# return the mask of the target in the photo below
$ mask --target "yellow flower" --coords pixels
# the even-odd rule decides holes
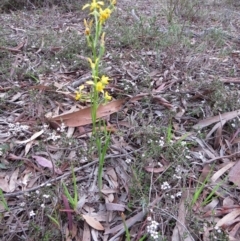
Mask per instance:
[[[100,80],[99,82],[97,82],[95,87],[98,93],[99,92],[103,92],[104,86]]]
[[[82,86],[79,86],[79,92],[80,92],[84,89],[84,85],[80,85]]]
[[[109,77],[108,77],[104,75],[101,77],[100,83],[101,82],[105,87],[108,83],[109,85],[109,79],[110,81]]]
[[[103,23],[109,18],[112,11],[108,8],[107,8],[103,10],[100,8],[99,14],[100,13],[99,17],[100,23]]]
[[[82,96],[81,93],[77,92],[76,91],[75,100],[77,100],[77,101],[81,99]]]
[[[85,20],[87,19],[84,19],[85,31],[85,35],[89,36],[91,31],[92,23],[93,25],[93,21],[92,19],[89,23]]]
[[[109,92],[104,92],[104,99],[107,101],[109,101],[113,98],[107,93]]]
[[[80,100],[82,97],[82,93],[80,92],[84,89],[84,85],[80,85],[82,86],[79,86],[79,90],[77,91],[76,92],[75,100]]]
[[[104,4],[104,2],[103,1],[99,1],[93,0],[91,4],[85,4],[82,9],[83,11],[84,9],[89,7],[90,9],[90,11],[92,11],[98,8],[100,8],[100,4],[102,7]]]
[[[86,81],[86,83],[90,85],[94,85],[94,83],[91,79],[90,81]]]

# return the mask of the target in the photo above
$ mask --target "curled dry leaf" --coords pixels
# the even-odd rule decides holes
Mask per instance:
[[[125,210],[125,205],[121,204],[113,203],[106,203],[105,206],[106,204],[106,209],[109,211],[119,211],[124,212]]]
[[[103,231],[104,229],[104,228],[99,221],[98,221],[92,217],[88,215],[82,215],[82,216],[87,223],[88,225],[97,230]]]
[[[91,111],[91,107],[88,107],[71,113],[63,114],[62,114],[49,119],[50,123],[64,123],[66,126],[71,127],[77,127],[86,125],[92,123]],[[102,118],[102,117],[110,115],[120,110],[124,104],[125,100],[117,100],[109,103],[100,105],[97,110],[97,118]]]
[[[233,182],[233,183],[239,187],[240,187],[240,161],[238,161],[231,169],[229,173],[229,181]]]
[[[9,183],[9,191],[12,192],[14,191],[17,185],[17,181],[19,172],[19,168],[18,168],[12,173]]]
[[[41,131],[34,133],[29,139],[22,141],[16,141],[17,144],[25,144],[34,140],[38,137],[43,134],[44,130],[41,130]]]
[[[148,166],[143,168],[148,172],[153,173],[151,172],[156,173],[160,173],[164,171],[165,169],[165,167],[156,167],[158,168],[154,167],[150,167]]]
[[[40,156],[33,156],[31,157],[35,158],[38,164],[44,167],[46,167],[52,170],[53,169],[53,165],[52,162],[45,158]],[[62,174],[62,171],[58,168],[54,168],[55,172],[58,174]]]
[[[231,222],[237,218],[240,214],[240,209],[237,209],[233,210],[233,211],[229,213],[217,222],[216,226],[221,227],[228,224],[230,222]]]
[[[195,125],[194,124],[193,129],[200,130],[203,128],[208,126],[217,122],[226,121],[228,121],[235,118],[240,115],[240,109],[235,111],[223,113],[224,114],[212,117],[199,121],[198,124]]]
[[[8,180],[4,178],[0,178],[0,189],[1,189],[5,192],[10,192],[9,187]]]

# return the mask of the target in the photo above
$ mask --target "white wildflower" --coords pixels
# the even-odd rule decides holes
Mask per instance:
[[[173,177],[175,179],[181,179],[182,177],[178,175],[174,174]]]
[[[50,197],[50,195],[48,195],[44,194],[43,197],[43,198],[47,198],[46,199]]]
[[[168,182],[163,182],[162,186],[161,184],[161,189],[164,190],[170,189],[171,187]]]
[[[159,140],[159,144],[162,148],[164,145],[164,141],[163,140]]]
[[[129,158],[124,161],[128,164],[132,163],[131,162],[131,158],[130,160]]]
[[[25,202],[21,202],[20,205],[22,207],[23,207],[27,204]]]
[[[34,211],[32,211],[34,210],[30,211],[29,216],[30,214],[30,218],[31,217],[36,215]]]
[[[179,192],[177,192],[175,196],[177,197],[181,197],[182,193],[180,190]]]
[[[152,221],[152,220],[151,216],[148,216],[147,219],[147,221]]]
[[[156,163],[159,165],[157,166],[163,167],[163,166],[160,162]]]
[[[184,141],[182,141],[181,144],[183,146],[185,146],[187,143]]]

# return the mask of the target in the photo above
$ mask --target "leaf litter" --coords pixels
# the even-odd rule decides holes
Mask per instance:
[[[97,162],[94,149],[91,153],[88,141],[91,130],[91,116],[90,107],[74,101],[74,89],[91,77],[84,66],[71,64],[60,56],[67,50],[66,44],[56,37],[60,41],[47,43],[47,39],[41,37],[37,47],[31,46],[24,38],[29,27],[28,21],[33,20],[29,31],[38,38],[39,26],[44,33],[49,31],[48,25],[38,25],[45,19],[52,28],[54,37],[57,31],[62,32],[62,38],[72,39],[74,35],[81,36],[84,30],[79,13],[71,12],[58,18],[57,9],[49,9],[41,15],[29,11],[27,21],[25,12],[20,11],[17,19],[15,13],[1,15],[3,26],[13,34],[8,37],[15,41],[14,47],[8,44],[9,40],[1,46],[1,53],[8,53],[11,66],[6,72],[10,75],[5,77],[5,71],[1,72],[0,93],[1,100],[0,131],[1,164],[0,185],[8,204],[10,212],[0,203],[6,228],[0,227],[0,235],[3,240],[16,240],[19,235],[27,239],[43,240],[44,234],[37,234],[28,223],[34,220],[36,225],[41,224],[47,233],[50,220],[41,215],[40,207],[43,203],[47,207],[46,212],[57,221],[63,230],[52,229],[55,233],[54,240],[97,240],[109,240],[113,241],[125,236],[125,231],[121,216],[122,211],[126,216],[126,225],[131,230],[132,240],[138,240],[147,232],[148,216],[160,223],[157,230],[160,238],[171,240],[180,240],[187,234],[187,240],[208,240],[222,232],[231,240],[239,240],[239,163],[239,105],[234,106],[231,94],[239,101],[238,87],[231,84],[238,84],[239,69],[232,69],[233,77],[228,76],[232,63],[239,67],[238,51],[227,49],[231,44],[235,49],[239,43],[225,38],[224,46],[230,53],[224,60],[217,55],[223,50],[209,36],[196,34],[194,24],[187,30],[194,39],[189,38],[193,48],[196,43],[206,44],[203,39],[205,36],[209,47],[204,53],[199,54],[190,49],[185,49],[178,40],[174,43],[175,36],[170,35],[172,39],[164,40],[172,44],[159,50],[150,43],[159,44],[156,33],[161,33],[161,41],[170,34],[166,20],[162,16],[149,25],[147,17],[163,7],[150,0],[148,4],[143,1],[123,1],[118,3],[116,18],[124,21],[124,25],[142,26],[143,31],[137,30],[137,38],[131,43],[131,38],[119,39],[119,43],[114,43],[114,39],[118,34],[115,27],[109,40],[110,48],[105,62],[113,67],[107,69],[114,79],[111,87],[115,100],[98,108],[98,118],[104,118],[111,132],[112,145],[107,156],[104,171],[104,184],[100,197],[96,184]],[[71,165],[77,177],[79,199],[77,212],[70,212],[67,200],[63,201],[61,182],[63,181],[71,188]],[[167,150],[176,151],[179,145],[171,146],[170,141],[179,144],[184,140],[190,148],[183,162],[179,162],[183,154],[182,148],[173,159]],[[48,66],[42,61],[45,58],[57,60],[49,65],[48,72],[35,76],[35,72],[25,75],[28,71]],[[208,179],[194,206],[184,204],[186,200],[191,201],[193,195],[204,180]],[[174,168],[178,168],[185,181],[173,181],[173,175],[167,173]],[[164,180],[172,183],[173,187],[165,192],[161,187]],[[77,57],[75,61],[84,60],[87,53],[74,53]],[[221,90],[222,99],[217,106],[220,87],[228,87],[227,91]],[[144,45],[139,49],[135,45],[138,37]],[[223,84],[213,88],[217,77]],[[151,27],[164,26],[165,30],[156,28],[151,34]],[[206,206],[201,204],[214,192]],[[163,144],[158,140],[162,135],[167,141]],[[175,196],[176,191],[182,191],[181,198]],[[52,198],[42,198],[46,191]],[[225,108],[229,99],[233,107]],[[194,222],[198,223],[200,230],[192,226]],[[143,26],[139,16],[146,18]],[[172,124],[172,131],[165,131]],[[129,12],[133,5],[137,10]],[[69,212],[58,212],[64,208]],[[150,126],[154,126],[153,131],[149,131]],[[18,30],[19,24],[24,31]],[[116,62],[113,56],[119,56]],[[195,221],[188,219],[194,216]],[[36,217],[29,214],[37,213]],[[17,90],[12,89],[13,84]]]

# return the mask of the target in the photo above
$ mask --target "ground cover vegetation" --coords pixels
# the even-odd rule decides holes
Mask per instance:
[[[91,240],[134,240],[183,241],[240,240],[240,208],[239,204],[240,174],[240,10],[239,0],[209,0],[205,1],[185,0],[78,1],[74,0],[3,0],[0,4],[0,148],[0,240],[21,240],[66,241]]]

